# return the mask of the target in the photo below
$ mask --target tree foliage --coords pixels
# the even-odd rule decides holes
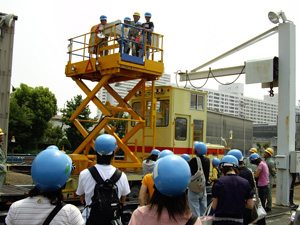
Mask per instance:
[[[66,108],[61,110],[63,117],[61,121],[67,125],[69,126],[69,127],[65,129],[65,132],[70,144],[71,144],[72,150],[76,150],[77,147],[84,141],[84,137],[83,136],[78,130],[75,126],[73,122],[69,120],[72,115],[75,111],[80,105],[82,103],[83,99],[81,95],[78,95],[66,103]],[[96,120],[96,118],[92,119],[90,116],[91,112],[88,105],[82,110],[77,119],[84,120]],[[89,130],[93,125],[93,123],[87,122],[81,122],[82,126],[87,130]]]
[[[48,88],[40,87],[31,88],[25,84],[20,84],[19,88],[14,89],[14,91],[11,95],[10,102],[9,129],[9,137],[14,136],[16,137],[16,141],[17,143],[15,147],[25,152],[30,149],[35,149],[38,147],[38,143],[43,139],[44,133],[48,127],[48,123],[51,119],[57,112],[57,101],[54,94],[50,92]]]

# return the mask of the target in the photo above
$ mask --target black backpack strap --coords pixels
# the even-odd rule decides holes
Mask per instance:
[[[122,174],[122,171],[117,168],[116,169],[114,173],[110,179],[112,182],[113,183],[115,184],[120,178]]]
[[[194,225],[196,221],[198,218],[196,215],[195,217],[192,213],[192,215],[187,222],[186,225]]]
[[[51,212],[44,222],[43,225],[49,225],[52,220],[61,209],[62,208],[66,205],[64,202],[61,202],[56,205],[56,206]]]
[[[92,176],[97,183],[104,183],[104,181],[100,175],[96,167],[94,166],[87,169],[90,171],[90,172]],[[110,179],[114,184],[119,180],[122,174],[122,171],[117,168],[116,169],[114,173]]]
[[[88,168],[88,169],[91,174],[93,178],[96,182],[97,183],[104,183],[104,181],[100,175],[96,167],[95,166]]]

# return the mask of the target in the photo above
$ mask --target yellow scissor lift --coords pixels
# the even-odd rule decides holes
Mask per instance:
[[[82,170],[95,164],[96,162],[96,155],[89,155],[90,148],[94,148],[94,141],[101,130],[105,129],[105,131],[115,137],[119,148],[123,150],[125,155],[124,160],[114,160],[113,165],[124,170],[128,168],[142,168],[142,163],[130,149],[126,145],[132,136],[140,129],[145,129],[145,117],[138,114],[132,109],[128,102],[137,92],[141,91],[143,96],[145,93],[145,81],[152,81],[152,86],[155,87],[155,81],[162,75],[164,70],[163,57],[163,36],[155,33],[148,34],[146,33],[142,34],[144,42],[141,43],[126,39],[124,34],[128,28],[122,23],[115,23],[105,27],[100,36],[101,40],[94,31],[96,26],[94,26],[90,32],[70,39],[69,50],[69,60],[66,66],[65,71],[66,76],[72,78],[87,96],[73,114],[70,119],[85,138],[85,139],[70,156],[76,165],[76,170],[71,174],[79,174]],[[100,120],[91,132],[87,131],[81,124],[85,122],[93,122],[80,120],[79,116],[91,100],[103,114]],[[131,130],[121,139],[115,132],[115,128],[108,125],[111,120],[119,121],[120,120],[136,122],[136,126]],[[114,90],[110,84],[123,81],[129,81],[131,80],[138,80],[137,84],[129,91],[127,95],[123,98]],[[96,97],[101,88],[105,88],[110,95],[118,102],[118,106],[112,106],[108,101],[104,104]],[[124,44],[137,45],[143,50],[143,57],[138,57],[123,53]],[[128,113],[128,119],[115,117],[119,111]],[[97,83],[92,90],[85,83],[85,81],[91,81]],[[147,42],[147,35],[151,36],[151,44]],[[150,54],[149,60],[146,56],[146,50],[149,50]],[[155,101],[153,92],[151,99],[152,102]],[[128,26],[132,29],[139,29],[135,27]],[[149,117],[153,120],[153,116]],[[155,111],[155,106],[152,111]]]

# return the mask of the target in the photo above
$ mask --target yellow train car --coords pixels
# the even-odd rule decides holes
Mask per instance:
[[[171,86],[155,86],[153,106],[152,106],[150,101],[151,97],[152,87],[148,88],[144,97],[138,92],[135,95],[130,102],[131,107],[144,118],[146,124],[145,129],[137,132],[132,138],[133,142],[127,143],[132,152],[136,152],[138,157],[143,160],[154,148],[160,150],[168,149],[179,155],[185,153],[191,156],[193,155],[193,145],[194,141],[201,141],[206,143],[207,115],[207,93],[188,89]],[[220,157],[224,155],[224,146],[221,145],[207,144],[208,150],[208,156],[211,158],[216,157]],[[135,122],[131,122],[128,126],[128,132],[135,126]]]

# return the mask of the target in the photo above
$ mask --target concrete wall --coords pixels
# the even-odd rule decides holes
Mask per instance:
[[[220,144],[225,146],[225,142],[221,141],[221,136],[226,140],[228,145],[230,142],[230,132],[232,129],[233,137],[233,142],[229,147],[232,149],[238,149],[247,154],[249,149],[252,148],[253,130],[253,122],[249,120],[222,113],[213,111],[207,111],[207,143]]]
[[[13,47],[15,20],[17,20],[17,16],[12,15],[8,15],[0,12],[0,127],[6,135],[5,135],[3,148],[6,154],[7,150],[7,143],[8,139],[7,135],[8,131],[9,107],[10,88],[11,82],[12,61]]]

